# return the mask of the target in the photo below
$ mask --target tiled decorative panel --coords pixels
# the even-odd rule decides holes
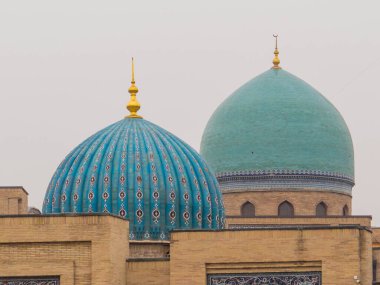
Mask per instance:
[[[59,285],[60,283],[59,277],[0,277],[0,285]]]
[[[250,273],[242,274],[244,273],[224,274],[211,274],[207,275],[207,285],[302,285],[321,285],[322,283],[321,272],[302,272],[298,273]]]

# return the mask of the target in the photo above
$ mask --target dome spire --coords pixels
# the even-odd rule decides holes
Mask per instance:
[[[275,49],[274,54],[275,56],[272,62],[273,62],[273,67],[271,68],[276,69],[281,69],[280,65],[279,67],[280,61],[280,60],[278,56],[279,52],[278,50],[277,43],[278,34],[273,34],[273,37],[275,37]]]
[[[130,118],[142,118],[141,116],[137,114],[137,112],[140,108],[140,103],[137,101],[136,96],[137,92],[138,94],[138,89],[136,85],[135,87],[134,70],[134,60],[132,56],[132,74],[131,85],[128,91],[130,94],[130,100],[127,105],[127,108],[130,112],[131,113],[127,116],[125,117]]]

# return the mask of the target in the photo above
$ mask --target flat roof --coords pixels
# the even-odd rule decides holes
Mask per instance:
[[[326,219],[331,218],[368,218],[372,220],[372,216],[370,215],[351,215],[347,216],[339,215],[330,215],[319,217],[315,215],[298,215],[289,217],[273,215],[255,216],[250,217],[246,217],[239,215],[227,215],[226,218],[233,218],[250,219],[254,219],[261,218],[265,219],[272,218],[287,219],[306,218]]]
[[[372,232],[370,228],[364,226],[358,225],[331,225],[333,226],[327,225],[288,225],[284,226],[278,225],[268,225],[270,226],[262,225],[257,226],[244,228],[224,229],[218,229],[214,230],[206,229],[176,229],[171,231],[172,233],[189,232],[217,232],[240,231],[246,231],[269,230],[321,230],[342,229],[355,229],[364,230]]]
[[[163,257],[161,258],[127,258],[126,261],[129,262],[146,262],[163,261],[170,261],[170,258],[168,257]]]
[[[23,186],[0,186],[0,190],[3,189],[20,189],[24,191],[28,196],[29,194],[25,189]]]
[[[126,220],[129,221],[129,219],[123,218],[118,215],[117,215],[110,213],[59,213],[57,214],[28,214],[14,215],[16,214],[10,215],[0,215],[0,218],[19,218],[24,217],[22,218],[29,217],[33,218],[40,217],[71,217],[90,216],[109,216],[117,218],[122,220]]]

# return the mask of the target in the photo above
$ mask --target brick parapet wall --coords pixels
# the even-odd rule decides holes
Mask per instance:
[[[24,276],[28,274],[35,276],[47,275],[46,268],[50,268],[50,274],[62,276],[62,285],[81,284],[126,284],[126,272],[125,261],[129,254],[129,224],[127,220],[108,215],[66,215],[54,216],[46,215],[34,216],[0,216],[0,223],[1,232],[0,239],[0,264],[9,264],[13,266],[0,266],[0,276]],[[23,270],[28,265],[36,270],[30,271]],[[69,278],[71,272],[75,272],[74,278]],[[35,264],[41,264],[39,269]]]
[[[318,228],[310,229],[295,226],[291,229],[281,229],[277,228],[254,230],[195,231],[177,231],[172,233],[171,255],[170,262],[170,282],[177,285],[186,284],[206,284],[207,273],[214,272],[216,265],[222,266],[222,272],[238,272],[243,273],[265,264],[265,269],[259,269],[263,272],[278,272],[278,266],[282,264],[281,271],[292,272],[305,271],[301,265],[305,264],[314,270],[318,269],[318,265],[313,263],[319,262],[322,273],[322,285],[341,285],[354,284],[353,276],[359,276],[362,285],[370,285],[372,281],[372,272],[371,263],[368,259],[371,255],[371,248],[368,243],[371,238],[371,231],[364,227],[348,225],[346,226],[322,226]],[[291,264],[287,267],[283,264]]]
[[[0,215],[10,215],[27,214],[28,210],[28,194],[23,187],[19,186],[11,187],[2,186],[0,189]]]
[[[140,284],[149,285],[161,285],[176,284],[174,283],[170,283],[170,265],[169,260],[150,260],[146,259],[137,261],[131,260],[127,262],[127,285],[142,285]]]

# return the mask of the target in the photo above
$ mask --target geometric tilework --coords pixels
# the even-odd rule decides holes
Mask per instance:
[[[270,171],[243,171],[235,172],[217,173],[216,175],[221,188],[222,192],[228,192],[233,191],[235,192],[251,190],[263,190],[267,189],[274,190],[279,190],[290,189],[294,190],[298,189],[303,190],[309,189],[318,191],[319,190],[324,191],[329,190],[333,192],[339,192],[345,194],[351,195],[352,189],[354,183],[353,179],[342,174],[318,171],[302,170],[274,170]]]
[[[21,277],[23,278],[15,277],[0,277],[0,285],[59,285],[60,281],[59,277]]]
[[[272,170],[264,170],[242,171],[238,171],[222,172],[216,173],[216,178],[229,177],[237,177],[235,176],[243,177],[249,177],[253,179],[257,176],[259,178],[265,176],[271,177],[272,176],[301,176],[305,175],[313,177],[323,177],[340,180],[349,183],[354,184],[354,181],[352,177],[337,172],[333,172],[313,170],[297,170],[277,169]]]
[[[222,196],[216,178],[209,170],[205,162],[195,150],[174,135],[146,120],[126,118],[109,126],[90,137],[72,151],[62,162],[57,169],[50,182],[45,197],[43,207],[43,213],[111,213],[130,220],[130,240],[168,240],[170,229],[219,229],[224,227],[224,210]]]
[[[322,281],[321,272],[305,272],[299,273],[252,273],[242,274],[238,273],[234,274],[209,274],[207,277],[207,285],[321,285]]]

